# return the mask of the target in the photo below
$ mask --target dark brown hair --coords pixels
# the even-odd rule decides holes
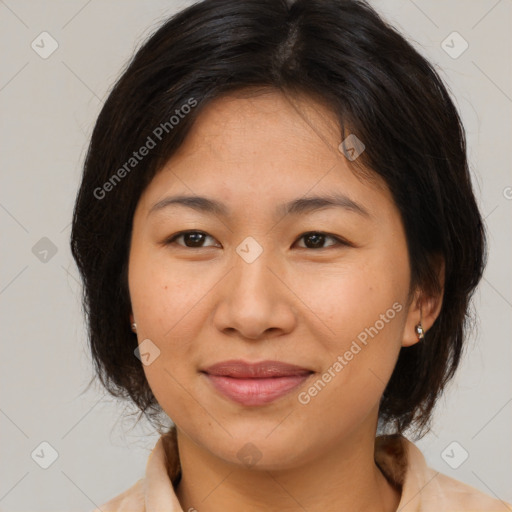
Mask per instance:
[[[363,0],[204,0],[188,7],[165,22],[137,52],[107,98],[93,131],[73,216],[71,249],[83,279],[89,340],[96,371],[103,385],[116,397],[130,398],[150,420],[162,412],[145,378],[141,362],[133,355],[138,342],[128,323],[131,310],[127,281],[128,254],[134,211],[143,190],[181,144],[204,106],[222,95],[253,88],[269,88],[293,97],[299,94],[322,100],[337,117],[343,134],[347,126],[367,147],[357,161],[386,182],[400,211],[405,228],[411,265],[411,284],[421,286],[427,295],[440,288],[436,263],[441,255],[446,265],[442,312],[422,342],[401,350],[396,366],[381,400],[380,423],[399,433],[412,426],[425,432],[436,400],[458,366],[469,318],[469,300],[482,275],[485,258],[485,234],[471,185],[463,124],[445,86],[432,66]],[[142,146],[151,147],[142,157],[138,152]]]

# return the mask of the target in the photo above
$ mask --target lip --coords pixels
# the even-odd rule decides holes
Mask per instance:
[[[300,385],[315,372],[306,368],[278,361],[266,361],[251,363],[239,360],[229,360],[212,365],[202,371],[216,390],[229,399],[246,406],[254,406],[267,404],[287,394]]]

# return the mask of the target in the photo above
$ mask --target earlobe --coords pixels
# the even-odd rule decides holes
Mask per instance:
[[[403,347],[411,346],[419,342],[423,342],[428,341],[427,333],[435,322],[441,311],[444,291],[444,261],[438,266],[439,270],[438,281],[439,285],[435,291],[426,296],[425,292],[419,289],[415,293],[409,309],[402,342]]]
[[[423,315],[423,306],[419,300],[415,300],[411,305],[409,311],[402,342],[402,347],[407,347],[423,341],[425,337],[425,334],[428,329],[424,322]]]
[[[408,311],[408,315],[404,330],[402,342],[402,347],[409,347],[419,342],[423,341],[426,330],[423,321],[423,316],[422,307],[418,300],[414,300]]]
[[[442,304],[442,295],[425,299],[419,298],[412,303],[410,307],[403,337],[402,346],[407,347],[419,342],[424,342],[428,331],[432,326],[439,315]]]

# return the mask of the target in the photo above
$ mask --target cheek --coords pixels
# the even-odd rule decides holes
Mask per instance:
[[[197,338],[208,314],[206,297],[217,279],[207,273],[190,269],[174,260],[171,264],[164,251],[159,253],[150,251],[140,247],[135,247],[130,255],[129,276],[129,286],[133,313],[137,323],[139,345],[149,339],[155,345],[158,356],[150,364],[142,366],[148,382],[156,398],[168,415],[173,416],[175,412],[186,410],[190,405],[190,397],[184,389],[189,388],[190,362],[194,360],[194,345],[193,340]]]
[[[409,285],[409,270],[407,252],[400,250],[368,254],[366,258],[356,258],[345,266],[325,273],[318,273],[313,277],[297,277],[305,302],[314,314],[322,322],[315,321],[323,335],[316,335],[323,348],[323,381],[328,381],[324,388],[321,382],[312,389],[305,389],[304,402],[311,398],[312,409],[318,408],[318,414],[333,407],[335,411],[341,407],[354,413],[364,415],[372,405],[378,402],[394,368],[400,348],[406,317],[406,303]]]
[[[391,287],[361,286],[356,274],[341,280],[344,285],[343,292],[331,290],[331,296],[337,300],[326,300],[319,295],[317,304],[319,308],[324,304],[324,311],[330,310],[335,302],[335,312],[328,322],[329,329],[323,328],[325,335],[317,338],[322,346],[315,346],[315,353],[322,353],[322,366],[317,380],[310,383],[308,387],[301,389],[298,400],[301,405],[300,416],[297,421],[311,421],[311,418],[323,418],[326,428],[334,432],[348,432],[364,422],[370,412],[376,411],[385,388],[394,368],[399,353],[405,320],[405,305],[396,299],[398,294]]]
[[[190,319],[195,313],[194,308],[204,297],[212,285],[209,278],[208,274],[197,270],[192,271],[167,258],[164,251],[151,252],[142,249],[133,251],[130,257],[129,276],[130,293],[133,311],[138,324],[139,332],[145,336],[163,341],[177,333],[190,323]]]
[[[391,338],[396,339],[403,326],[405,303],[408,295],[409,279],[408,261],[398,252],[393,258],[371,253],[366,258],[358,257],[341,265],[325,267],[324,271],[306,272],[298,272],[291,278],[295,284],[295,291],[312,312],[311,317],[325,334],[324,341],[328,344],[330,349],[342,349],[359,335],[363,338],[369,328],[373,333],[375,326],[383,338]]]

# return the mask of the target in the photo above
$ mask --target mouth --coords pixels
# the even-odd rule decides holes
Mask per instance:
[[[239,360],[231,360],[215,364],[201,371],[206,377],[216,391],[225,397],[242,405],[251,406],[263,405],[274,401],[289,393],[307,380],[314,372],[306,368],[277,361],[264,361],[256,363],[249,363]]]

